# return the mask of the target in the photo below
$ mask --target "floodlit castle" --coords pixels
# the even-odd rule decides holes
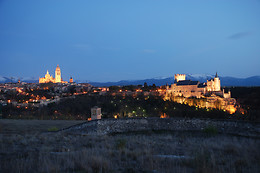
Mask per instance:
[[[57,65],[55,72],[55,78],[50,75],[47,69],[47,74],[46,72],[45,77],[41,78],[39,78],[39,83],[50,83],[48,82],[55,83],[67,83],[67,81],[63,81],[61,77],[61,71],[59,65]]]
[[[225,110],[231,113],[234,113],[236,109],[235,107],[236,101],[235,99],[231,98],[231,92],[225,93],[223,88],[222,92],[221,89],[221,85],[220,80],[217,74],[217,72],[215,76],[213,79],[208,80],[204,83],[199,83],[201,82],[197,81],[186,80],[186,75],[184,74],[175,74],[175,78],[174,83],[169,86],[166,87],[166,91],[165,100],[172,100],[177,102],[180,103],[188,104],[192,106],[195,106],[207,108],[216,108],[220,109]],[[193,98],[200,99],[200,98],[205,99],[195,103],[192,100],[189,104],[188,102]]]
[[[217,95],[221,96],[225,98],[230,98],[231,96],[229,91],[229,94],[224,93],[224,90],[221,91],[221,89],[220,80],[216,72],[214,79],[209,80],[208,79],[206,83],[201,83],[198,81],[196,81],[186,80],[186,75],[184,74],[175,74],[174,78],[175,76],[174,84],[173,84],[169,87],[168,85],[167,88],[167,94],[170,95],[174,96],[193,97],[200,98],[210,93],[213,93]]]

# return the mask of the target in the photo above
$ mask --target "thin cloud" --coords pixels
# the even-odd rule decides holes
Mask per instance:
[[[143,52],[146,53],[155,53],[157,51],[153,49],[144,49]]]
[[[73,47],[83,50],[90,50],[91,48],[91,46],[87,44],[77,44],[73,45]]]
[[[235,34],[234,34],[228,37],[230,39],[234,40],[243,38],[248,36],[251,35],[251,32],[240,32]]]
[[[102,47],[100,48],[108,51],[117,51],[121,49],[117,47],[107,46]]]

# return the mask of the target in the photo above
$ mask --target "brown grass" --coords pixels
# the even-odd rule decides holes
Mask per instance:
[[[26,133],[26,134],[30,133],[43,132],[48,131],[49,128],[55,127],[59,129],[61,129],[67,127],[84,122],[86,121],[76,120],[27,120],[7,119],[0,119],[0,133],[9,133],[7,134],[13,133],[17,134]]]
[[[136,133],[99,136],[81,135],[72,135],[61,132],[47,132],[41,133],[43,130],[56,125],[47,123],[45,128],[41,127],[37,130],[37,123],[30,133],[4,133],[0,134],[0,168],[1,172],[167,172],[260,172],[260,143],[259,139],[230,136],[218,134],[213,136],[203,135],[204,132],[199,133],[185,132]],[[22,129],[15,127],[14,131],[22,131]]]

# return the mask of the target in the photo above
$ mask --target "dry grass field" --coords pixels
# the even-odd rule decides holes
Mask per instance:
[[[53,128],[61,129],[64,128],[77,124],[85,122],[86,121],[67,120],[26,120],[8,119],[0,119],[0,133],[3,134],[29,134],[33,133],[33,134],[42,132],[46,132]]]
[[[80,121],[53,121],[27,120],[0,120],[1,133],[0,136],[0,168],[1,172],[99,172],[148,172],[154,173],[165,172],[260,172],[260,139],[218,134],[213,131],[203,132],[168,132],[164,131],[156,132],[151,131],[119,134],[98,136],[84,135],[73,135],[62,132],[52,132],[58,129],[70,126],[82,122]]]

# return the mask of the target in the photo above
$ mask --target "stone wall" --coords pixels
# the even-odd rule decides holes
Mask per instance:
[[[246,136],[256,137],[260,137],[260,123],[252,122],[241,121],[221,120],[199,119],[170,118],[127,118],[123,119],[105,119],[92,121],[80,124],[61,130],[62,132],[66,132],[78,134],[85,134],[102,135],[114,133],[119,133],[141,131],[159,131],[163,130],[176,131],[201,131],[206,128],[211,127],[215,128],[218,132],[222,133],[239,135]]]

